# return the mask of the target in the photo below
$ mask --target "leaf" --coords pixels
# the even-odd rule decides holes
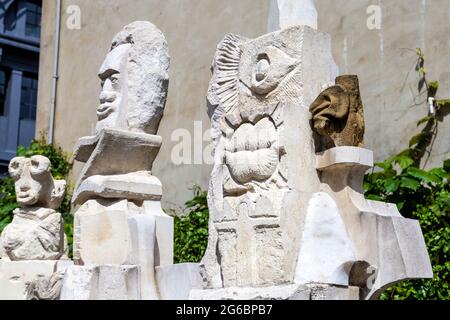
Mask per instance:
[[[418,91],[419,93],[422,92],[423,89],[426,83],[426,82],[425,78],[423,78],[419,81],[418,86]],[[421,68],[419,69],[419,73],[421,76],[425,75],[425,73],[423,68]]]
[[[400,184],[402,188],[406,188],[415,191],[420,187],[420,182],[414,179],[406,177],[402,177],[401,182]]]
[[[387,192],[389,193],[393,193],[397,191],[400,185],[400,181],[398,180],[390,179],[385,181],[384,186]]]
[[[434,175],[418,168],[410,167],[407,171],[409,175],[428,183],[439,183],[440,181],[440,179]]]
[[[450,159],[446,159],[448,160],[445,160],[443,165],[444,169],[448,172],[450,172]]]
[[[436,103],[440,111],[444,112],[448,110],[445,109],[450,109],[450,99],[443,99],[441,100],[437,100]]]
[[[403,201],[404,202],[399,202],[396,204],[399,211],[401,211],[404,206],[405,202]]]
[[[435,119],[435,117],[433,116],[426,116],[428,117],[422,118],[422,119],[418,121],[417,126],[419,126],[430,121]],[[417,137],[423,135],[421,134],[414,136],[411,140],[411,141],[416,138]],[[411,146],[411,142],[410,143],[410,148]]]
[[[439,88],[439,82],[435,80],[434,81],[430,81],[428,84],[429,90],[432,90],[435,94]]]
[[[414,164],[414,160],[410,157],[405,155],[403,155],[395,157],[395,160],[400,166],[403,170],[408,168],[409,167]]]
[[[370,194],[372,195],[368,195],[365,197],[369,200],[376,201],[383,201],[383,198],[381,196]]]
[[[375,163],[375,167],[376,166],[385,170],[390,170],[392,167],[392,161],[388,160],[386,160],[386,161],[378,163]]]
[[[450,181],[450,173],[448,173],[442,168],[437,168],[430,170],[430,173],[434,175],[443,179],[449,179]]]

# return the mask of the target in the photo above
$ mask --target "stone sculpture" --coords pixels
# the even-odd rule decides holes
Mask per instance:
[[[347,75],[336,78],[336,85],[324,90],[312,104],[310,110],[313,116],[313,122],[315,131],[321,136],[317,144],[320,152],[333,147],[348,146],[363,147],[364,131],[365,127],[364,122],[364,112],[359,90],[359,82],[357,76]]]
[[[122,299],[126,297],[137,299],[159,299],[155,276],[155,267],[173,264],[173,220],[161,210],[162,185],[158,178],[151,174],[152,166],[162,143],[162,138],[156,135],[163,113],[167,95],[170,61],[167,43],[163,34],[150,22],[137,21],[128,25],[114,37],[111,47],[99,71],[102,88],[97,114],[98,120],[94,136],[81,138],[75,148],[75,160],[85,163],[72,199],[74,205],[80,205],[74,217],[74,262],[76,266],[69,269],[65,276],[61,295],[62,299]]]
[[[251,40],[235,35],[227,35],[219,45],[212,66],[213,74],[208,93],[208,110],[211,117],[214,148],[214,163],[208,195],[210,214],[208,247],[199,268],[203,281],[203,288],[190,291],[190,299],[374,299],[388,286],[402,280],[432,277],[430,262],[418,222],[403,218],[394,205],[365,200],[362,191],[363,174],[373,165],[373,152],[361,148],[364,134],[364,120],[357,76],[337,77],[335,86],[329,88],[338,71],[332,57],[329,36],[306,26],[292,26]],[[314,133],[322,134],[327,143],[315,140]]]
[[[211,81],[208,96],[215,148],[215,161],[209,192],[209,206],[211,214],[209,242],[207,252],[202,262],[202,271],[205,281],[205,288],[250,287],[274,286],[293,281],[296,263],[301,240],[301,229],[304,222],[303,210],[311,194],[321,186],[316,172],[312,132],[308,125],[309,118],[308,105],[337,74],[331,55],[329,37],[308,27],[295,26],[251,40],[230,34],[219,44],[213,64],[213,77]],[[314,54],[309,49],[314,42]]]
[[[61,205],[65,191],[66,182],[62,180],[54,180],[51,174],[51,164],[48,158],[41,156],[34,156],[30,158],[18,157],[10,161],[9,172],[14,180],[18,203],[21,207],[14,211],[14,217],[12,223],[5,228],[0,237],[0,251],[2,251],[0,263],[0,300],[23,300],[27,298],[27,288],[30,283],[39,283],[45,279],[52,277],[53,273],[63,271],[70,262],[66,260],[67,244],[65,236],[62,215],[55,210]],[[40,285],[42,297],[46,294]]]
[[[168,46],[164,35],[156,28],[145,22],[135,22],[126,26],[113,39],[110,51],[107,55],[98,73],[102,84],[102,90],[100,96],[100,104],[97,108],[97,118],[96,135],[106,128],[121,129],[139,133],[156,134],[162,117],[167,97],[170,58],[168,52]]]
[[[50,172],[51,165],[48,158],[41,156],[34,156],[30,158],[19,157],[12,160],[9,166],[9,173],[15,181],[17,200],[21,208],[15,210],[12,223],[6,227],[1,236],[1,243],[7,256],[11,261],[32,260],[58,260],[63,256],[65,247],[63,222],[61,214],[55,211],[60,205],[64,196],[66,183],[62,180],[54,180]]]

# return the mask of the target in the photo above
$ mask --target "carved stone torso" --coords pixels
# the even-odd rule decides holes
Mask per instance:
[[[62,218],[61,214],[52,209],[40,208],[34,208],[32,209],[16,209],[14,212],[14,219],[12,223],[6,227],[1,236],[1,242],[8,257],[13,261],[26,260],[58,260],[64,255],[64,232]]]

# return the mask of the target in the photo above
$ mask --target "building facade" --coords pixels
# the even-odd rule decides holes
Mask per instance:
[[[3,173],[8,163],[16,154],[16,150],[19,145],[27,146],[35,136],[37,105],[38,79],[40,44],[41,20],[42,1],[32,0],[6,0],[0,2],[0,133],[0,169]]]
[[[177,208],[192,196],[192,185],[207,186],[211,169],[203,154],[208,147],[207,130],[210,126],[205,98],[210,78],[210,65],[217,45],[227,33],[235,33],[251,38],[266,34],[272,0],[61,0],[61,12],[58,75],[53,142],[70,152],[79,137],[92,134],[96,120],[95,111],[101,86],[97,74],[113,36],[125,25],[136,20],[148,20],[160,28],[167,38],[172,59],[168,100],[159,133],[163,138],[163,146],[155,163],[154,172],[163,182],[165,208]],[[412,136],[419,132],[416,122],[427,114],[426,95],[417,91],[419,78],[414,69],[417,60],[415,49],[420,48],[426,53],[426,67],[430,79],[440,80],[441,88],[438,98],[450,97],[450,70],[447,65],[450,49],[450,1],[444,0],[315,0],[319,18],[319,30],[331,34],[334,57],[342,74],[357,74],[360,79],[366,119],[366,146],[374,151],[378,161],[403,150]],[[50,132],[52,101],[52,67],[55,61],[54,48],[56,29],[55,19],[58,0],[45,0],[43,6],[40,70],[36,135]],[[438,165],[449,156],[450,146],[448,137],[450,133],[449,119],[445,118],[426,165],[430,167]],[[74,175],[80,172],[76,164]]]

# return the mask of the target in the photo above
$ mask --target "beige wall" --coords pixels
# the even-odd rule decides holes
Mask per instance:
[[[248,37],[256,37],[265,33],[269,11],[269,0],[63,0],[63,13],[70,4],[80,5],[82,16],[82,30],[69,30],[66,25],[67,15],[62,16],[60,65],[55,132],[55,142],[70,151],[78,138],[92,133],[100,85],[97,79],[97,71],[109,47],[112,37],[126,24],[135,20],[150,20],[163,31],[168,41],[172,60],[168,101],[159,133],[164,138],[164,144],[155,163],[154,173],[164,184],[165,207],[180,205],[191,197],[190,187],[197,183],[206,189],[210,171],[209,166],[193,165],[174,166],[170,160],[171,151],[176,142],[170,141],[173,129],[184,128],[193,133],[195,121],[203,121],[204,131],[209,127],[205,97],[210,77],[210,64],[217,44],[227,32],[233,32]],[[441,81],[442,93],[450,93],[450,71],[448,66],[450,26],[449,22],[450,0],[316,0],[319,13],[319,29],[332,34],[334,55],[342,73],[354,73],[360,76],[367,126],[366,142],[368,147],[374,150],[378,161],[401,150],[416,131],[415,123],[427,112],[425,104],[413,106],[414,101],[422,102],[425,97],[417,97],[417,77],[413,69],[415,58],[414,49],[421,46],[427,54],[429,76]],[[51,85],[51,68],[53,56],[54,1],[44,0],[42,47],[37,132],[48,131]],[[449,153],[449,124],[447,119],[441,128],[429,165],[438,165]],[[384,15],[382,30],[368,30],[366,26],[366,9],[369,4],[382,4]]]
[[[418,120],[427,115],[426,94],[418,96],[418,76],[414,69],[416,58],[415,50],[418,46],[426,53],[426,67],[430,80],[439,80],[441,88],[437,97],[450,99],[450,69],[449,65],[450,49],[450,0],[317,0],[319,15],[319,28],[333,36],[333,54],[342,74],[346,73],[359,74],[366,119],[366,146],[375,151],[376,160],[380,161],[406,148],[410,138],[420,131],[416,126]],[[450,115],[440,125],[439,133],[427,166],[431,167],[442,165],[442,161],[450,156]],[[366,26],[367,17],[366,10],[370,4],[381,4],[383,11],[382,28],[378,30],[369,30]]]

